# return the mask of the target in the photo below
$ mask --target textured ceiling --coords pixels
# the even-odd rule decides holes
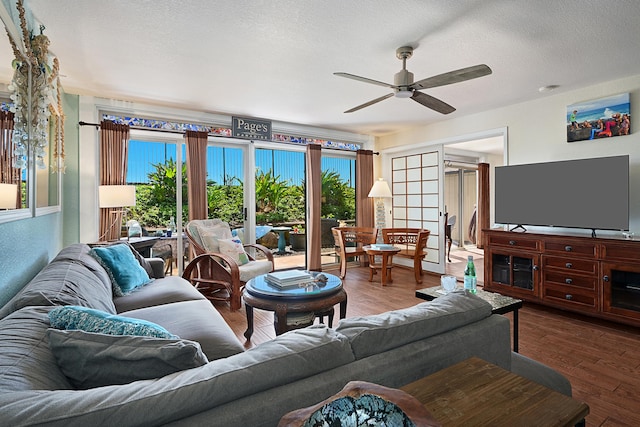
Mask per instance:
[[[342,71],[392,83],[394,74],[402,68],[394,52],[399,46],[410,45],[417,49],[407,65],[416,80],[460,68],[483,63],[493,68],[492,76],[423,91],[458,108],[449,116],[456,117],[550,95],[537,92],[542,85],[560,85],[554,93],[640,73],[640,29],[640,1],[632,0],[455,0],[335,0],[221,1],[199,0],[182,1],[170,0],[25,0],[37,20],[45,24],[51,51],[60,58],[62,83],[67,92],[147,102],[209,112],[234,114],[378,135],[449,118],[407,99],[391,98],[357,112],[345,114],[345,110],[388,93],[390,89],[334,76],[333,72]]]

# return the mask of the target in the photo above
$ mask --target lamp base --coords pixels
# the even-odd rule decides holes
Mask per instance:
[[[376,243],[383,243],[383,239],[382,235],[381,230],[386,227],[386,220],[385,211],[384,198],[376,198],[376,228],[378,229],[378,233]]]

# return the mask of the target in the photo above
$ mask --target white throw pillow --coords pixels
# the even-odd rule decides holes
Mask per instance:
[[[228,239],[232,238],[232,236],[229,228],[225,223],[224,227],[223,225],[204,227],[198,227],[198,232],[201,241],[205,250],[208,252],[220,253],[219,244],[219,239]]]
[[[242,243],[238,238],[234,238],[232,239],[222,239],[218,240],[219,246],[219,252],[232,258],[236,261],[238,265],[242,265],[247,264],[249,260],[248,256],[245,251]]]

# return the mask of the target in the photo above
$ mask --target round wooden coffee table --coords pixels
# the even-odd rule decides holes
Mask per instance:
[[[316,272],[309,272],[314,279],[321,273],[327,278],[326,283],[315,281],[306,286],[281,288],[272,284],[266,279],[266,275],[262,275],[248,281],[243,294],[243,300],[245,304],[247,323],[247,329],[244,334],[247,341],[251,338],[254,329],[253,310],[255,308],[274,312],[274,324],[276,336],[282,334],[293,328],[287,325],[287,315],[294,313],[312,313],[312,319],[316,316],[328,316],[330,328],[333,321],[334,305],[340,304],[340,318],[346,318],[347,295],[343,288],[340,278],[332,274]]]
[[[369,281],[373,281],[373,275],[376,274],[378,269],[382,269],[381,278],[381,282],[383,286],[393,281],[392,280],[391,274],[393,255],[401,251],[401,249],[388,244],[378,244],[374,245],[364,246],[363,249],[369,257],[370,276]],[[375,256],[381,256],[381,263],[376,263]]]

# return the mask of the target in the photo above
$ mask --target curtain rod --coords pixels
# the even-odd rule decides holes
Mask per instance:
[[[139,130],[160,132],[185,135],[185,131],[167,129],[155,128],[149,128],[138,126],[134,126],[128,125],[132,129]],[[96,130],[100,130],[100,124],[96,123],[92,123],[81,121],[77,122],[81,126],[92,126],[96,128]],[[327,147],[321,146],[321,149],[330,150],[342,151],[349,152],[354,152],[353,150],[341,149],[342,148]],[[302,144],[284,141],[264,141],[267,142],[278,142],[276,143],[291,145],[300,147]],[[230,138],[235,139],[246,140],[245,138],[241,138],[230,136],[226,136],[215,134],[209,133],[207,134],[216,137]],[[379,152],[374,152],[373,154],[379,155]],[[249,141],[254,142],[254,139]],[[261,142],[263,140],[258,140]]]

